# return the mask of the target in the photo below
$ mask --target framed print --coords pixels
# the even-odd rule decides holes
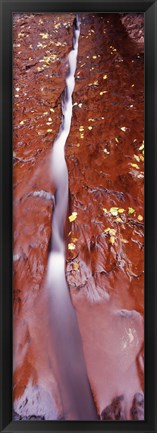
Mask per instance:
[[[157,169],[156,132],[156,52],[157,0],[80,2],[7,1],[1,0],[1,57],[2,61],[1,98],[2,141],[1,152],[1,319],[1,432],[47,431],[72,432],[155,432],[157,427],[156,347],[156,249],[157,245],[156,222],[156,173]]]

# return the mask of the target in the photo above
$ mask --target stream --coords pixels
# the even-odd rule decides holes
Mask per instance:
[[[13,25],[13,86],[14,90],[13,117],[13,221],[14,235],[13,268],[14,322],[13,373],[14,419],[28,419],[129,420],[144,419],[144,192],[144,43],[142,14],[78,14],[43,14],[14,14]]]

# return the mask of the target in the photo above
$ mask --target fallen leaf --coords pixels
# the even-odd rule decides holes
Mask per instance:
[[[140,162],[140,157],[139,156],[134,154],[134,157],[136,161]]]
[[[100,92],[100,96],[101,96],[106,93],[108,92],[106,91],[102,91]]]
[[[49,35],[48,33],[40,33],[40,35],[42,38],[43,39],[48,39]]]
[[[79,129],[79,131],[84,131],[84,127],[82,126],[80,126]]]
[[[126,209],[120,208],[118,209],[118,213],[120,213],[120,214],[126,211],[124,210]]]
[[[141,146],[140,145],[139,150],[143,150],[144,148],[144,141]]]
[[[125,132],[127,129],[125,126],[120,128],[121,130],[121,131]]]
[[[74,250],[76,248],[74,243],[69,243],[68,246],[68,250]]]
[[[113,245],[115,243],[115,239],[114,236],[111,236],[109,240],[109,242]]]
[[[97,86],[99,85],[99,84],[97,80],[95,81],[94,82],[89,84],[88,86],[94,86],[92,85]]]
[[[73,268],[74,270],[78,270],[79,268],[79,266],[77,262],[73,263]]]
[[[110,230],[109,226],[108,229],[107,227],[104,231],[104,233],[108,233]]]
[[[108,77],[106,73],[103,77],[103,79],[107,79]]]
[[[133,214],[135,211],[136,210],[131,207],[128,207],[128,214]]]
[[[94,128],[92,126],[88,126],[88,129],[91,130]]]
[[[108,213],[107,209],[105,208],[103,208],[103,211],[105,214]]]
[[[137,164],[131,163],[129,164],[134,168],[139,169],[139,166]]]
[[[113,216],[117,216],[118,214],[118,208],[116,207],[112,207],[111,209],[110,207],[110,212]]]
[[[143,216],[142,215],[138,215],[137,219],[140,221],[142,221],[143,220]]]
[[[113,236],[117,235],[116,234],[116,229],[111,228],[109,231],[109,234]]]
[[[72,212],[72,214],[68,217],[70,222],[75,221],[77,217],[77,212]]]

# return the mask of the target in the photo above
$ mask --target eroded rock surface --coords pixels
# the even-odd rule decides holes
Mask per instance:
[[[71,129],[66,146],[66,158],[69,175],[69,194],[70,198],[69,213],[77,212],[77,218],[71,222],[67,219],[67,237],[66,275],[72,300],[78,318],[89,379],[98,413],[101,419],[124,419],[143,419],[142,402],[138,396],[143,395],[143,349],[144,329],[143,324],[144,302],[144,206],[143,202],[144,172],[144,55],[143,40],[139,38],[139,29],[143,22],[136,21],[136,16],[130,21],[119,14],[81,14],[81,29],[75,87],[73,97],[73,113]],[[48,301],[44,284],[45,280],[55,192],[49,173],[49,160],[51,148],[61,123],[61,103],[67,68],[67,55],[71,48],[74,14],[14,14],[14,147],[13,162],[14,188],[13,193],[14,207],[14,408],[19,417],[43,417],[47,419],[61,419],[64,415],[55,370],[55,359],[51,337]],[[40,409],[46,405],[50,408],[33,411],[33,394],[40,402]],[[138,33],[128,29],[129,25],[136,29]]]

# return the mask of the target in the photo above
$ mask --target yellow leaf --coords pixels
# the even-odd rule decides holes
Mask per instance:
[[[119,216],[117,219],[116,217],[116,222],[123,222],[123,221]]]
[[[118,214],[118,208],[116,207],[112,207],[111,209],[110,207],[110,212],[113,216],[117,216]]]
[[[69,243],[68,246],[68,250],[74,250],[75,248],[75,247],[74,243]]]
[[[79,129],[79,131],[84,131],[84,127],[82,126],[80,126]]]
[[[143,150],[144,148],[144,141],[141,146],[140,145],[139,150]]]
[[[91,57],[94,59],[96,59],[98,57],[95,55]]]
[[[93,127],[92,126],[88,126],[88,129],[91,130],[92,130]]]
[[[23,125],[25,121],[22,121],[18,124]]]
[[[109,240],[109,242],[113,245],[115,243],[115,239],[112,235]]]
[[[115,140],[118,144],[119,141],[117,137],[115,137]]]
[[[128,214],[133,214],[135,211],[136,210],[130,207],[128,207]]]
[[[108,92],[106,91],[101,91],[100,94],[101,96],[106,93]]]
[[[75,220],[77,217],[77,212],[74,212],[68,217],[70,222],[75,221]]]
[[[52,108],[50,108],[50,111],[52,112],[56,111]]]
[[[78,270],[79,268],[79,266],[77,262],[73,263],[73,268],[74,270]]]
[[[97,86],[99,85],[99,84],[97,80],[92,83],[88,84],[88,86],[94,86],[92,85]]]
[[[113,236],[117,235],[116,234],[116,229],[112,229],[112,227],[109,231],[109,234]]]
[[[105,214],[108,213],[107,209],[105,208],[103,208],[103,211]]]
[[[78,237],[77,239],[76,237],[72,239],[73,242],[77,242],[78,241]]]
[[[108,77],[106,73],[103,77],[103,79],[107,79]]]
[[[40,36],[43,38],[41,39],[46,39],[50,36],[49,35],[48,33],[40,33]]]
[[[126,210],[122,208],[119,208],[118,210],[118,214],[119,212],[120,214],[124,212]]]
[[[37,67],[37,71],[39,72],[43,70],[43,68],[39,67]]]
[[[142,215],[138,215],[138,217],[137,217],[139,221],[142,221],[143,220],[143,216]]]
[[[135,160],[139,162],[140,161],[140,157],[139,156],[134,154],[134,156]]]
[[[131,163],[129,164],[134,168],[139,169],[139,166],[137,164]]]
[[[124,132],[127,130],[127,129],[128,128],[124,127],[119,128]]]
[[[48,134],[49,133],[52,132],[52,129],[47,129]]]
[[[143,163],[144,162],[144,158],[143,155],[140,155],[140,159]]]
[[[125,239],[121,239],[121,242],[126,243],[130,242],[129,241]]]
[[[108,233],[110,230],[109,226],[108,229],[107,227],[104,231],[104,233]]]

